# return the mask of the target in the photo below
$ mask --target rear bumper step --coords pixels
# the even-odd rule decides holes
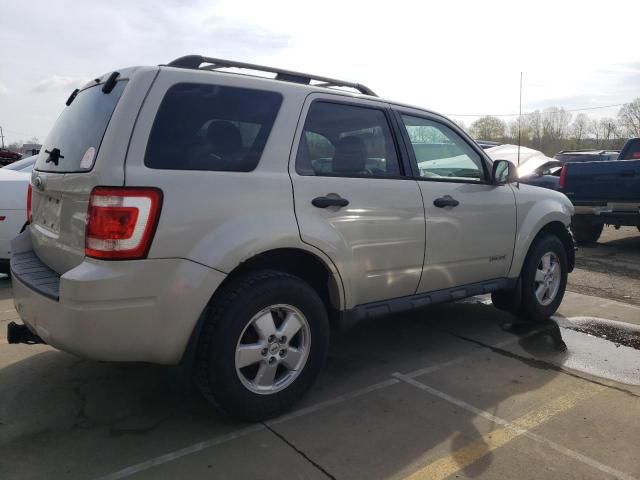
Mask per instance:
[[[27,326],[22,324],[18,324],[14,322],[10,322],[7,326],[7,340],[9,344],[44,344],[45,342],[37,335],[32,332]]]

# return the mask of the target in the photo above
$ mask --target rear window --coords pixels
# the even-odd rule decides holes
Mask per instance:
[[[620,159],[623,160],[640,160],[640,139],[633,139],[629,140],[622,153]]]
[[[65,173],[70,172],[81,172],[91,170],[108,124],[127,83],[125,80],[117,82],[111,93],[102,93],[102,85],[97,85],[81,91],[69,106],[65,107],[41,148],[35,168],[42,171]],[[56,165],[50,154],[55,149],[59,150],[58,164]]]
[[[145,156],[145,165],[151,168],[162,169],[228,171],[251,171],[257,166],[282,103],[282,97],[279,93],[273,92],[224,86],[183,83],[170,88],[163,99],[153,125]]]

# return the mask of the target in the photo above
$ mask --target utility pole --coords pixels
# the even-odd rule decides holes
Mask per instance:
[[[2,126],[0,126],[0,136],[2,144],[2,147],[0,148],[4,149],[5,148],[4,141],[4,137],[3,133]]]

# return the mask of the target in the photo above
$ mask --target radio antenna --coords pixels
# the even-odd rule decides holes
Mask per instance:
[[[523,75],[520,71],[520,82],[519,101],[519,105],[518,128],[518,141],[517,162],[517,166],[520,167],[520,158],[521,136],[521,129],[522,107],[522,79]]]

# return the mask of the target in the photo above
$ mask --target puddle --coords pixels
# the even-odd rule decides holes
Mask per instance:
[[[601,321],[600,322],[592,321],[588,321],[581,325],[571,326],[565,327],[573,330],[607,340],[612,342],[617,346],[624,346],[640,350],[640,331],[624,327],[611,325],[609,322],[605,323]]]
[[[516,348],[524,350],[531,357],[549,362],[565,368],[582,372],[599,377],[630,385],[640,385],[640,326],[594,317],[568,317],[557,316],[553,319],[541,324],[536,324],[521,322],[507,323],[502,325],[503,330],[521,337]]]

